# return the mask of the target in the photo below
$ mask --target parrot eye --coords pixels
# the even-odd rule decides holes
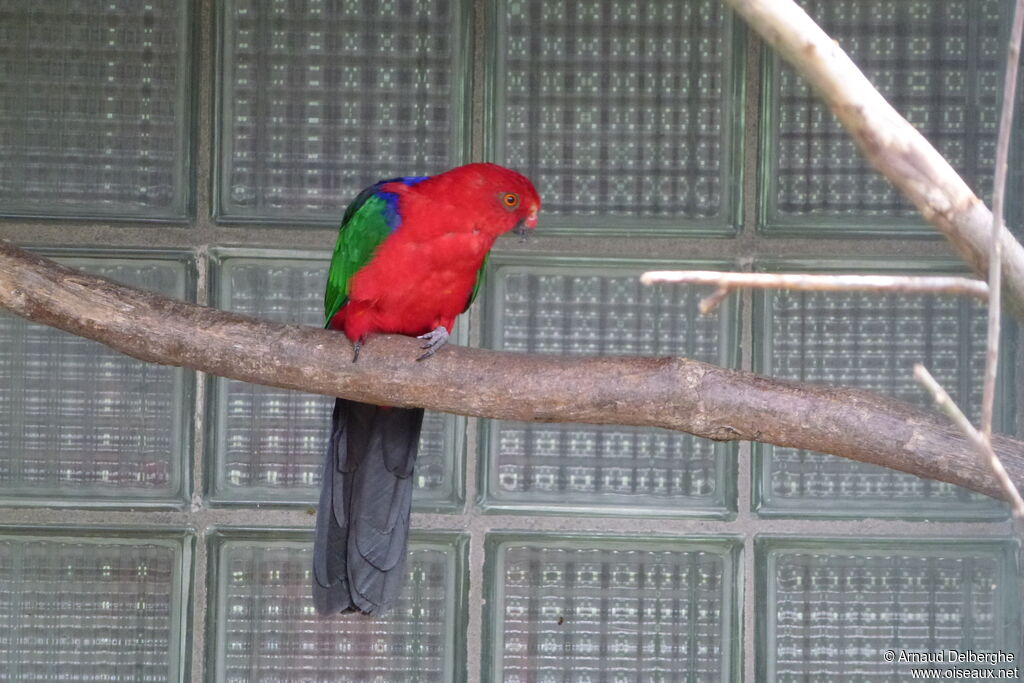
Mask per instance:
[[[515,193],[506,193],[502,195],[501,200],[505,207],[511,209],[516,207],[519,205],[520,201],[519,195]]]

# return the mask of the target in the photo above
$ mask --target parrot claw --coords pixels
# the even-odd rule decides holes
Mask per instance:
[[[354,352],[352,362],[355,363],[359,356],[360,351],[363,345],[362,340],[358,340],[353,344]]]
[[[417,361],[421,361],[434,355],[448,340],[450,335],[445,326],[439,326],[431,332],[418,336],[417,339],[425,340],[421,347],[427,351],[417,358]]]

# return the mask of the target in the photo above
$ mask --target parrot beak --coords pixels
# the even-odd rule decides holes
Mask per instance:
[[[520,237],[520,242],[526,242],[529,231],[530,231],[536,228],[538,220],[538,211],[536,207],[534,207],[526,218],[522,220],[513,228],[513,232]]]
[[[525,220],[525,226],[530,229],[534,229],[537,227],[538,217],[538,209],[535,205],[528,216]]]
[[[527,238],[528,232],[536,228],[538,216],[538,210],[535,205],[531,210],[527,217],[518,222],[513,229],[513,232],[520,237],[520,242],[525,242]]]

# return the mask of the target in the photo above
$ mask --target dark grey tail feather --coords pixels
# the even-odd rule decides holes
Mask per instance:
[[[336,400],[332,418],[332,427],[324,464],[315,531],[313,573],[313,598],[317,611],[323,615],[348,610],[352,607],[347,575],[347,555],[346,548],[348,537],[347,511],[345,502],[352,496],[344,491],[351,488],[351,477],[343,475],[342,469],[348,469],[346,427],[349,421],[349,401]]]
[[[330,441],[325,462],[314,544],[313,597],[317,611],[322,614],[353,610],[374,613],[393,607],[399,596],[403,578],[410,520],[414,465],[423,417],[423,409],[386,408],[337,398],[333,415]]]

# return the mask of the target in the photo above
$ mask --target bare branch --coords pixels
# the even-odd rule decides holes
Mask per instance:
[[[1007,175],[1008,155],[1016,89],[1022,30],[1024,26],[1024,0],[1017,0],[1015,8],[1004,81],[1003,98],[996,151],[993,198],[993,217],[991,231],[988,280],[992,294],[988,306],[987,349],[981,411],[981,432],[987,438],[991,437],[993,410],[998,364],[1001,306],[1000,300],[1002,247],[1000,233],[1003,220],[1004,196]]]
[[[984,300],[988,299],[988,285],[982,280],[952,276],[851,275],[845,274],[830,275],[795,273],[757,273],[702,271],[649,271],[640,276],[643,284],[666,283],[680,283],[717,286],[716,292],[701,301],[699,305],[701,313],[709,313],[734,289],[741,288],[764,289],[780,289],[806,291],[857,291],[970,295]]]
[[[1024,501],[999,458],[993,450],[989,437],[975,429],[968,419],[947,393],[922,364],[916,364],[914,368],[914,376],[931,395],[936,404],[969,439],[979,455],[995,475],[1005,494],[1004,498],[1010,502],[1013,515],[1018,521],[1024,522]]]
[[[502,419],[663,427],[721,441],[750,440],[824,452],[955,484],[997,497],[1006,495],[979,461],[966,437],[936,414],[870,392],[773,379],[681,358],[575,357],[517,354],[447,346],[427,362],[414,361],[419,352],[417,340],[394,336],[375,337],[366,344],[357,363],[351,363],[352,347],[343,335],[317,328],[278,324],[173,300],[69,269],[0,241],[0,306],[29,319],[101,342],[112,348],[142,360],[185,367],[245,381],[387,405],[416,406],[467,415]],[[1014,479],[1024,480],[1024,442],[997,435],[992,443]]]
[[[992,214],[932,145],[888,103],[838,45],[792,0],[722,0],[740,14],[755,31],[797,69],[819,93],[857,143],[868,160],[911,200],[926,219],[942,232],[975,273],[983,277],[987,275]],[[1020,319],[1024,321],[1024,249],[1005,227],[1001,227],[1003,289],[1009,309]]]

